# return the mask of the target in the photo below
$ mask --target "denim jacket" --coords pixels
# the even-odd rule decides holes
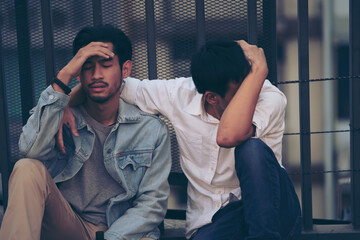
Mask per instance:
[[[110,175],[121,185],[125,192],[109,200],[106,215],[109,228],[105,233],[105,238],[109,240],[116,239],[140,239],[146,237],[158,239],[160,234],[158,227],[165,215],[167,207],[167,201],[169,194],[169,186],[167,180],[171,164],[170,144],[168,130],[166,126],[156,117],[143,112],[134,106],[126,103],[120,99],[117,121],[106,140],[103,149],[105,167]],[[69,128],[64,126],[64,141],[66,149],[66,154],[60,153],[55,146],[55,136],[57,132],[63,115],[63,111],[69,100],[69,96],[55,91],[50,85],[40,96],[37,106],[31,111],[31,115],[21,134],[19,142],[20,152],[27,157],[41,160],[47,168],[56,183],[70,179],[79,171],[92,152],[95,137],[94,132],[86,123],[79,113],[79,109],[72,108],[75,118],[79,137],[72,136]]]

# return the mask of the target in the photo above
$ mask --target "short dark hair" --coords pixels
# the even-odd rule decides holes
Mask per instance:
[[[192,77],[198,92],[203,94],[207,91],[215,92],[216,93],[223,97],[226,93],[230,82],[241,83],[248,74],[250,70],[250,66],[244,55],[241,47],[236,42],[224,40],[219,40],[206,43],[202,48],[193,55],[191,62],[191,71]]]
[[[79,50],[81,48],[87,45],[92,42],[96,41],[105,42],[111,42],[114,47],[114,53],[118,56],[119,60],[120,68],[127,60],[131,60],[132,56],[132,49],[130,40],[123,31],[108,24],[104,25],[101,25],[93,27],[86,27],[80,30],[76,36],[73,42],[73,54],[75,55]]]

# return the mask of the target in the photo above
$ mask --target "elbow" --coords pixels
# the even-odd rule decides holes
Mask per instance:
[[[247,139],[245,138],[240,136],[234,137],[236,136],[218,136],[216,140],[218,145],[221,147],[226,148],[230,148],[235,147],[239,145],[245,141]]]
[[[251,137],[254,136],[255,130],[254,126],[251,126],[246,132],[242,131],[238,132],[234,131],[229,131],[225,132],[219,131],[218,132],[216,140],[218,145],[221,147],[226,148],[230,148],[235,147],[241,144]]]

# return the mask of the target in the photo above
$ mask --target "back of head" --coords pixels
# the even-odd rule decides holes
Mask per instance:
[[[123,63],[132,58],[132,50],[131,43],[129,39],[123,31],[110,25],[102,25],[94,27],[86,27],[79,31],[75,38],[73,42],[73,54],[75,55],[79,50],[81,48],[87,45],[92,42],[111,42],[114,47],[114,53],[118,56],[120,65],[122,68]]]
[[[196,87],[199,93],[204,93],[207,91],[218,93],[220,96],[224,97],[230,82],[241,83],[248,74],[250,70],[249,64],[245,57],[241,48],[235,41],[213,41],[207,43],[198,51],[193,55],[191,62],[191,74]]]

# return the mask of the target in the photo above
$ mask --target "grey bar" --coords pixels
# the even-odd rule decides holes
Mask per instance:
[[[15,12],[16,16],[17,36],[19,67],[20,86],[21,92],[22,116],[22,120],[23,126],[26,122],[29,117],[29,112],[34,105],[34,89],[33,84],[31,63],[30,50],[30,39],[28,21],[27,4],[27,0],[15,0]]]
[[[204,0],[196,0],[196,48],[199,49],[204,45],[206,40],[205,33],[205,15]]]
[[[4,60],[3,54],[1,30],[0,33],[0,133],[1,131],[0,138],[0,170],[2,178],[2,188],[4,211],[7,205],[8,199],[8,181],[10,174],[11,169],[10,166],[10,160],[11,154],[10,150],[9,123],[8,119],[7,98],[5,88]]]
[[[257,43],[257,0],[249,0],[247,1],[248,27],[248,43],[256,45]]]
[[[269,32],[271,36],[269,38],[271,47],[265,50],[266,57],[269,61],[267,62],[269,71],[268,78],[275,86],[278,82],[277,75],[277,34],[276,22],[277,24],[276,15],[276,0],[264,0],[263,3],[263,34],[266,32]],[[268,31],[266,31],[266,29],[271,29]]]
[[[350,81],[350,153],[352,172],[351,176],[352,198],[352,221],[354,229],[359,230],[360,228],[360,147],[360,97],[360,78],[352,78]],[[360,1],[356,0],[350,0],[350,46],[349,50],[350,60],[350,76],[360,76],[360,28],[359,30],[360,22]]]
[[[308,22],[308,0],[298,0],[298,41],[299,71],[299,80],[300,78],[299,88],[300,132],[300,152],[302,172],[302,209],[304,225],[303,226],[305,231],[309,231],[313,229],[312,210],[311,161],[310,127],[310,117],[309,94],[309,82],[303,82],[309,80],[309,45]]]
[[[102,9],[101,0],[92,0],[93,14],[93,25],[96,26],[102,25]]]
[[[157,79],[157,74],[156,53],[156,44],[155,27],[154,6],[154,0],[145,0],[146,14],[147,37],[147,43],[148,63],[149,79]]]
[[[53,23],[52,19],[51,10],[50,0],[41,0],[41,9],[42,17],[43,35],[44,44],[45,58],[45,63],[46,77],[47,83],[48,85],[52,83],[55,72],[54,48],[53,31]]]

